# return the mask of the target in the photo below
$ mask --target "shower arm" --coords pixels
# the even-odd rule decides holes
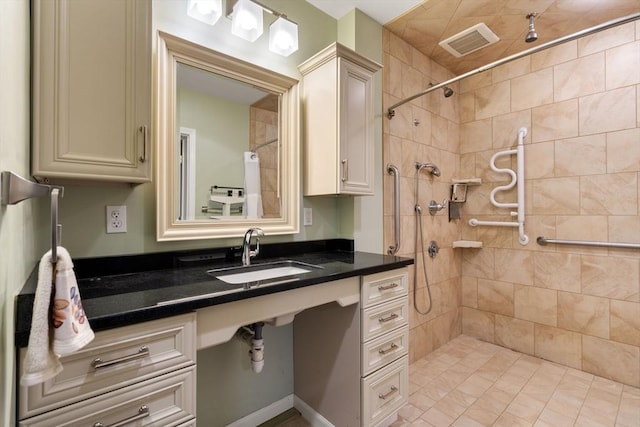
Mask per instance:
[[[395,115],[395,109],[400,106],[415,99],[438,89],[440,89],[466,78],[523,57],[587,35],[591,34],[640,19],[640,13],[635,13],[600,24],[539,45],[523,51],[498,60],[455,77],[441,83],[436,84],[416,94],[402,100],[388,108],[387,113],[388,119],[392,119]]]

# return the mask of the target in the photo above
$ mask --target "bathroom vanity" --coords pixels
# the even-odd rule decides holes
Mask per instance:
[[[285,260],[312,265],[308,272],[259,282],[230,284],[218,279],[207,271],[227,267],[228,251],[220,250],[138,255],[97,259],[75,260],[75,269],[85,311],[96,334],[95,340],[82,350],[62,358],[65,369],[54,379],[38,386],[19,388],[18,416],[20,426],[67,425],[108,425],[129,420],[140,420],[141,425],[196,425],[195,391],[196,351],[229,341],[241,326],[261,321],[277,327],[294,321],[294,394],[313,415],[329,426],[376,426],[388,419],[408,400],[408,289],[407,268],[412,259],[343,250],[353,242],[339,240],[263,246],[264,257],[253,262],[260,268]],[[17,299],[16,346],[22,360],[28,339],[37,272],[34,272]]]

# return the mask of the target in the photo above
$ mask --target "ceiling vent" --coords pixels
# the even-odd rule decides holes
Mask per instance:
[[[460,57],[476,51],[484,47],[497,42],[500,39],[483,23],[479,23],[439,43],[440,46],[455,56]]]

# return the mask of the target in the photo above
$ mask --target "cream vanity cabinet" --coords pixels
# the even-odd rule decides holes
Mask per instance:
[[[138,183],[150,180],[151,62],[151,0],[101,0],[87,1],[65,0],[33,0],[33,104],[32,175],[41,180],[64,178]]]
[[[304,154],[304,196],[337,194],[368,195],[373,194],[374,117],[374,88],[373,75],[382,66],[335,42],[299,66],[303,79],[302,97]]]
[[[375,274],[362,276],[360,280],[360,303],[341,308],[338,304],[326,304],[297,314],[294,325],[294,387],[296,396],[335,426],[360,426],[371,427],[385,425],[408,400],[408,340],[409,336],[408,277],[407,267]]]
[[[91,343],[76,353],[62,357],[63,371],[54,378],[39,385],[19,388],[19,426],[41,427],[56,426],[89,426],[98,427],[116,425],[157,426],[195,426],[196,408],[196,317],[195,312],[98,332]],[[24,358],[25,347],[20,353],[20,361]]]

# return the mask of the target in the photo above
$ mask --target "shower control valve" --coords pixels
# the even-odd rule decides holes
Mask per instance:
[[[429,214],[434,215],[439,211],[443,209],[447,206],[448,200],[444,199],[441,204],[435,201],[436,200],[431,200],[429,204]]]

